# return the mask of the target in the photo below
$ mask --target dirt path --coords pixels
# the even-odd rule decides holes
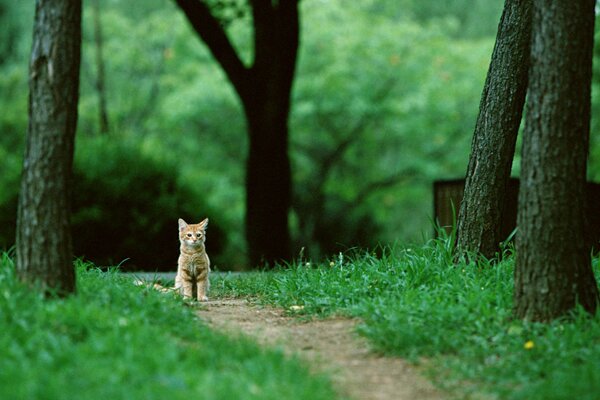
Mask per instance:
[[[255,338],[262,344],[272,346],[282,346],[286,351],[298,354],[307,361],[315,371],[326,371],[331,373],[338,392],[357,400],[437,400],[445,397],[438,391],[405,361],[397,358],[383,357],[369,352],[367,342],[353,332],[359,321],[345,318],[334,318],[304,322],[284,315],[283,310],[253,305],[244,300],[234,299],[218,299],[208,302],[197,313],[212,326],[218,329],[231,332],[242,332]]]

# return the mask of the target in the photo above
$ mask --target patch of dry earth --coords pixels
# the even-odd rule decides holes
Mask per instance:
[[[444,398],[443,394],[424,378],[405,360],[377,355],[370,351],[367,341],[356,334],[355,329],[360,320],[336,317],[322,320],[301,321],[285,315],[283,311],[279,309],[254,305],[243,299],[217,299],[207,302],[198,312],[199,316],[215,328],[228,332],[239,332],[254,337],[259,343],[269,346],[283,346],[286,352],[298,354],[316,371],[330,373],[338,392],[357,400],[438,400]]]

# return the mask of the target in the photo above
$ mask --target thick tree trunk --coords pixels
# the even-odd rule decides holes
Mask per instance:
[[[36,6],[33,41],[30,63],[30,73],[29,122],[18,209],[16,269],[20,280],[47,293],[66,294],[75,291],[75,279],[73,265],[70,226],[70,185],[77,117],[81,34],[81,0],[37,0]]]
[[[527,90],[532,0],[506,0],[481,100],[480,109],[472,142],[472,148],[466,178],[465,190],[459,213],[457,231],[457,246],[459,253],[479,254],[487,258],[493,257],[499,249],[499,243],[507,238],[500,236],[500,229],[505,207],[505,199],[515,150],[515,146]]]
[[[249,126],[249,151],[247,160],[246,181],[246,216],[245,221],[249,258],[252,265],[272,265],[276,262],[288,259],[291,253],[288,220],[288,215],[291,202],[291,176],[290,161],[288,155],[288,139],[287,112],[283,110],[273,113],[269,112],[268,102],[258,102],[259,106],[251,105],[246,113]]]
[[[572,309],[579,303],[589,312],[594,313],[599,302],[597,286],[591,268],[590,254],[585,239],[585,227],[586,171],[589,141],[591,68],[594,28],[594,0],[553,1],[535,0],[534,4],[527,117],[523,146],[518,219],[517,254],[515,273],[515,313],[517,317],[529,320],[548,321]]]
[[[299,19],[296,1],[289,1],[270,6],[262,1],[252,1],[253,10],[255,58],[248,81],[243,85],[236,87],[244,106],[249,132],[249,148],[246,177],[246,236],[250,263],[254,266],[262,264],[272,266],[291,257],[291,242],[289,230],[289,213],[291,206],[291,169],[288,151],[288,118],[290,110],[292,88],[299,42]]]
[[[275,2],[263,0],[250,0],[254,32],[254,60],[250,67],[245,66],[236,52],[221,23],[211,12],[210,5],[203,0],[174,0],[186,15],[192,26],[208,47],[227,75],[242,102],[248,126],[249,144],[246,177],[246,235],[250,266],[256,266],[260,264],[272,265],[291,256],[288,216],[291,205],[291,175],[288,151],[288,119],[299,40],[298,0],[290,0]]]

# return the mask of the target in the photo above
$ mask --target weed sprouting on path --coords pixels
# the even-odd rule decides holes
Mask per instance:
[[[508,399],[597,399],[600,392],[600,314],[593,318],[581,311],[549,324],[526,323],[512,319],[512,299],[514,258],[509,249],[500,261],[453,262],[446,241],[435,241],[425,246],[387,248],[380,257],[369,254],[350,256],[341,254],[328,261],[316,264],[303,261],[275,271],[220,278],[213,282],[213,288],[228,296],[254,296],[263,302],[286,308],[291,315],[324,316],[337,313],[361,318],[364,322],[359,328],[360,333],[368,338],[376,350],[392,355],[397,355],[417,361],[425,357],[429,362],[431,376],[437,384],[456,393],[459,398],[467,397],[473,392],[482,392]],[[593,263],[597,275],[599,261],[595,259]]]
[[[114,272],[103,272],[83,263],[77,262],[77,294],[66,299],[45,300],[16,282],[12,260],[4,253],[0,263],[0,399],[181,399],[336,399],[330,383],[323,377],[312,375],[298,360],[285,356],[281,351],[265,350],[245,338],[230,338],[212,331],[197,318],[194,307],[188,307],[178,298],[144,287],[136,287],[132,281]]]

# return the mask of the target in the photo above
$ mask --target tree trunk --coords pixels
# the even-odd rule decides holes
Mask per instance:
[[[98,106],[99,132],[106,135],[109,131],[109,123],[107,107],[105,83],[105,73],[103,51],[103,39],[101,19],[100,0],[93,0],[92,2],[94,26],[94,39],[96,54],[96,69],[97,73],[96,86],[98,97]]]
[[[247,160],[246,179],[246,216],[245,220],[246,234],[250,262],[254,265],[271,265],[275,262],[288,259],[291,253],[288,220],[288,215],[291,202],[291,169],[288,154],[288,139],[287,112],[283,110],[270,114],[268,103],[277,104],[272,102],[266,102],[254,100],[259,104],[248,105],[245,109],[249,127],[249,151]]]
[[[589,141],[591,69],[594,28],[594,0],[553,1],[535,0],[534,4],[527,117],[523,145],[518,220],[517,253],[515,273],[515,314],[520,319],[546,321],[562,315],[580,304],[589,312],[594,313],[598,304],[598,289],[592,272],[590,254],[585,239],[586,171]]]
[[[77,117],[81,35],[81,0],[37,0],[36,5],[33,40],[30,63],[29,122],[18,209],[16,252],[16,271],[21,280],[47,294],[52,293],[64,295],[75,291],[75,284],[70,227],[70,185]]]
[[[288,153],[288,119],[290,107],[292,85],[294,77],[299,40],[298,0],[290,0],[275,2],[263,0],[249,0],[254,31],[254,60],[250,67],[245,66],[236,52],[223,27],[223,23],[214,16],[206,2],[198,0],[174,0],[187,17],[191,25],[206,44],[234,87],[243,105],[248,127],[249,143],[246,177],[246,236],[250,264],[254,266],[261,264],[272,265],[291,256],[288,216],[291,205],[291,171]]]
[[[457,230],[457,248],[459,253],[479,254],[487,258],[492,258],[499,249],[499,243],[507,238],[500,236],[506,195],[520,122],[527,89],[531,22],[531,0],[506,0],[481,100],[480,109],[474,133],[463,198],[460,208]]]
[[[262,1],[252,1],[253,9],[255,61],[250,70],[249,80],[236,88],[244,105],[249,132],[249,148],[246,177],[246,236],[250,261],[251,265],[272,265],[291,257],[291,242],[289,230],[289,213],[291,206],[291,169],[288,151],[288,119],[290,108],[292,87],[299,43],[299,18],[296,0],[273,5]]]

